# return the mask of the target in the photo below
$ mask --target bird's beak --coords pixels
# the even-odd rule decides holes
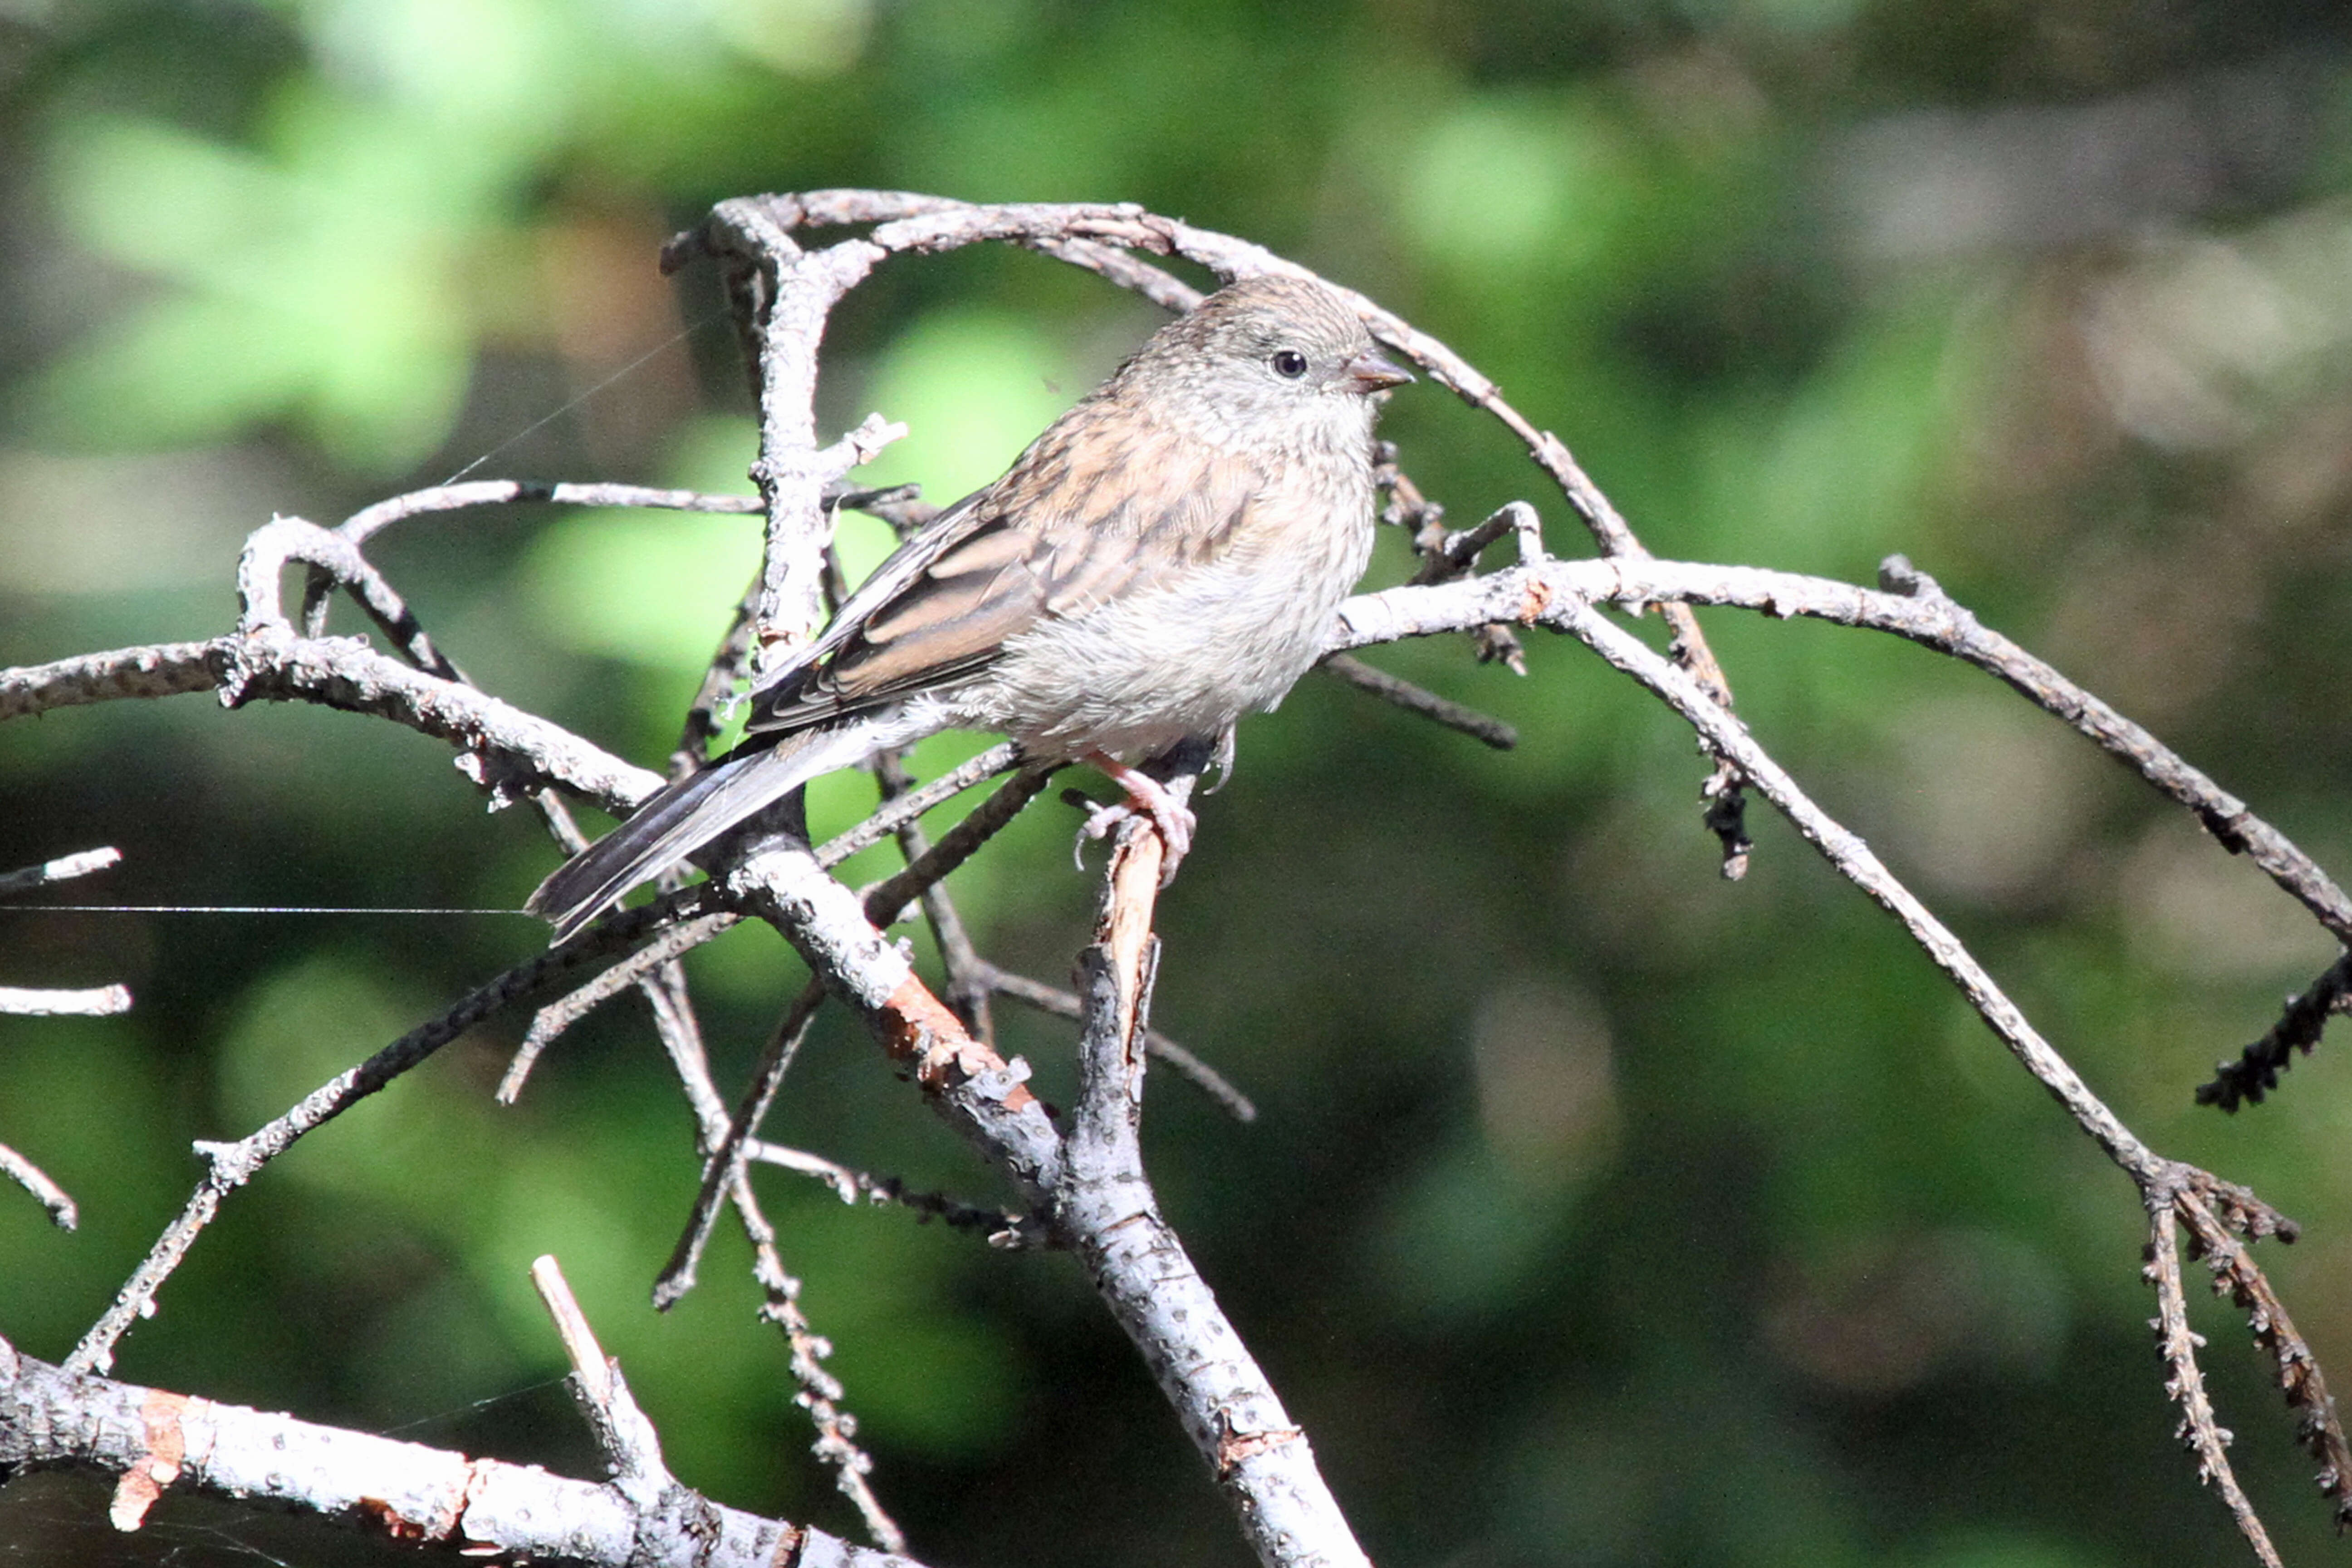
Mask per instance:
[[[1367,394],[1381,391],[1413,382],[1415,377],[1374,352],[1367,352],[1351,359],[1342,369],[1356,391]]]

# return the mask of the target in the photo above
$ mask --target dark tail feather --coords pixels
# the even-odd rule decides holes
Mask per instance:
[[[567,939],[630,889],[685,858],[832,764],[811,753],[830,749],[786,742],[773,748],[722,763],[670,785],[652,796],[626,821],[559,868],[532,894],[525,909],[554,922],[556,942]]]

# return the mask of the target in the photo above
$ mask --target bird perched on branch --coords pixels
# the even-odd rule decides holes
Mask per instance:
[[[1334,612],[1365,568],[1371,546],[1375,395],[1412,378],[1379,354],[1362,322],[1334,289],[1312,280],[1267,275],[1231,284],[1167,326],[1029,447],[1001,479],[938,515],[846,599],[824,633],[757,683],[745,739],[722,761],[654,795],[621,826],[556,870],[529,904],[567,936],[615,900],[814,778],[950,728],[1003,732],[1031,758],[1087,761],[1112,777],[1160,833],[1171,870],[1190,846],[1192,813],[1137,765],[1191,738],[1221,738],[1243,713],[1272,708],[1327,647]]]

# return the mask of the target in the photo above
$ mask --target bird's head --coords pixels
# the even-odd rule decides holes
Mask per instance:
[[[1315,280],[1267,274],[1238,281],[1207,297],[1193,311],[1162,328],[1119,374],[1122,390],[1199,424],[1224,439],[1286,446],[1349,444],[1368,439],[1377,395],[1414,379],[1381,355],[1362,321],[1337,291]]]

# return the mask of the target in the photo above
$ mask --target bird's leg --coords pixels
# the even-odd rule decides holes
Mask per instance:
[[[1147,816],[1161,837],[1163,847],[1163,884],[1188,852],[1196,824],[1195,815],[1158,780],[1098,751],[1081,759],[1100,770],[1127,792],[1128,801],[1118,805],[1093,807],[1081,832],[1084,838],[1101,838],[1129,815]]]

